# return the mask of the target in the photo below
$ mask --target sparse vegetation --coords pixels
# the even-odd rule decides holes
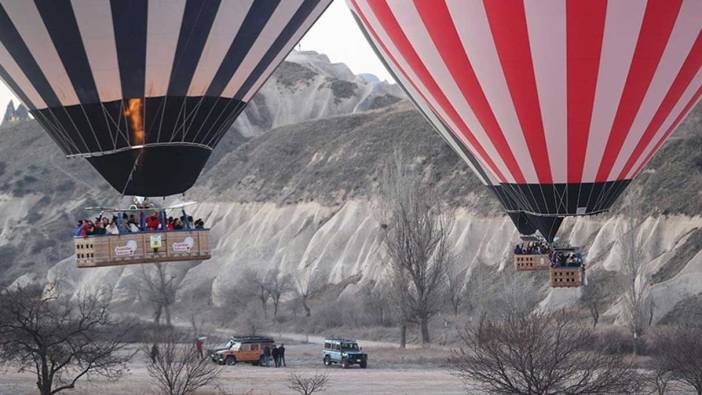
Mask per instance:
[[[110,380],[117,380],[123,375],[132,356],[126,349],[124,338],[127,328],[118,328],[109,313],[107,304],[94,295],[81,295],[76,299],[60,296],[56,289],[50,288],[45,290],[39,287],[20,288],[0,290],[0,361],[15,363],[20,369],[33,372],[36,376],[36,385],[41,395],[50,395],[73,389],[80,380],[90,375],[101,376]]]
[[[640,240],[640,228],[636,222],[632,209],[627,209],[624,222],[625,227],[617,243],[621,249],[624,296],[622,300],[625,318],[632,337],[633,350],[634,354],[638,354],[638,348],[645,331],[653,324],[654,301],[650,291],[650,284],[644,270],[645,259],[644,255],[646,250],[644,245]]]
[[[289,384],[288,388],[302,395],[312,395],[317,392],[323,392],[328,383],[328,376],[323,373],[316,373],[312,376],[305,376],[291,373],[289,379]]]
[[[490,393],[535,395],[554,394],[615,394],[639,393],[638,377],[632,364],[620,355],[609,354],[589,349],[592,339],[589,329],[572,322],[565,312],[550,313],[511,314],[503,320],[484,319],[478,326],[466,328],[462,337],[463,343],[457,355],[449,360],[449,365],[455,374],[462,379],[471,390]]]
[[[698,394],[702,394],[702,341],[702,328],[698,322],[695,326],[673,326],[660,331],[654,339],[654,349],[652,354],[654,361],[654,366],[651,373],[657,389],[665,391],[670,381],[692,390]]]
[[[213,364],[206,358],[202,358],[192,343],[185,342],[173,332],[169,332],[159,337],[161,341],[153,345],[148,345],[143,348],[143,353],[147,361],[147,371],[160,393],[170,395],[189,395],[194,393],[199,389],[207,386],[216,384],[221,371],[218,365]]]
[[[175,302],[175,298],[177,289],[180,285],[176,276],[168,273],[165,267],[159,263],[154,263],[152,268],[145,265],[141,266],[140,286],[138,292],[144,299],[148,303],[152,306],[154,323],[158,326],[161,322],[162,316],[168,327],[172,326],[171,307]]]
[[[448,236],[452,226],[451,214],[440,202],[436,200],[417,174],[397,152],[393,159],[386,168],[382,186],[381,208],[383,224],[383,242],[389,257],[389,273],[393,286],[395,301],[400,311],[402,339],[408,323],[417,322],[420,328],[422,344],[430,344],[429,322],[440,310],[443,283],[447,267],[453,259],[453,253],[449,245]]]

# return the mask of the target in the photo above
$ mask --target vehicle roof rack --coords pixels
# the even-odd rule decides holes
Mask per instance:
[[[232,340],[238,341],[243,343],[244,342],[273,342],[273,338],[268,336],[232,336]]]
[[[330,337],[325,337],[325,341],[329,340],[330,341],[349,342],[356,342],[356,340],[351,339],[342,337],[332,336]]]

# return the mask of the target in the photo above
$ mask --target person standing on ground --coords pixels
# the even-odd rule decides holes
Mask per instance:
[[[278,346],[280,362],[281,366],[286,367],[285,356],[285,349],[284,344],[282,344],[279,347]]]
[[[271,355],[271,350],[269,345],[267,344],[265,344],[263,350],[264,362],[264,366],[267,367],[269,367],[269,362]]]
[[[273,343],[272,350],[272,355],[274,363],[274,367],[277,368],[279,367],[280,360],[279,351],[276,345],[274,344]]]
[[[156,363],[156,360],[159,356],[159,349],[157,344],[155,343],[154,343],[151,349],[150,356],[152,363]]]
[[[204,358],[203,349],[203,341],[199,336],[196,340],[196,346],[200,359],[202,359]]]

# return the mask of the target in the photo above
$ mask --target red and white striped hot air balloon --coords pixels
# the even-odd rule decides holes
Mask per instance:
[[[514,219],[525,218],[551,240],[564,216],[595,214],[607,210],[630,182],[641,171],[702,95],[702,1],[698,0],[382,0],[346,0],[372,46],[410,96],[450,144],[494,190]],[[528,224],[521,232],[529,233]]]

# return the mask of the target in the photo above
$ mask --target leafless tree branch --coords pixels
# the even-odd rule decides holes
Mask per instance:
[[[38,287],[20,288],[0,291],[0,360],[18,364],[21,370],[34,370],[37,377],[37,386],[41,395],[48,395],[75,388],[77,381],[89,375],[97,375],[112,380],[120,378],[126,370],[126,364],[133,355],[126,351],[126,345],[123,340],[128,328],[121,328],[111,319],[107,304],[94,295],[80,295],[74,300],[62,296],[50,289],[44,290]]]
[[[184,395],[193,394],[199,389],[209,385],[215,385],[222,370],[217,365],[213,364],[206,358],[201,358],[199,353],[192,343],[182,343],[176,334],[172,332],[164,337],[165,341],[158,344],[156,350],[147,346],[142,350],[147,357],[147,371],[161,393],[172,395]]]
[[[289,379],[289,383],[288,388],[302,395],[311,395],[317,392],[323,391],[326,387],[328,383],[328,376],[323,373],[316,373],[312,376],[308,377],[291,373]]]
[[[449,364],[455,375],[476,391],[503,394],[590,394],[635,393],[639,390],[635,371],[630,364],[621,357],[590,350],[592,338],[588,329],[572,324],[565,313],[560,312],[549,314],[535,313],[530,315],[512,314],[503,321],[486,319],[476,327],[468,327],[462,335],[464,347],[457,351],[457,356],[450,359]]]

